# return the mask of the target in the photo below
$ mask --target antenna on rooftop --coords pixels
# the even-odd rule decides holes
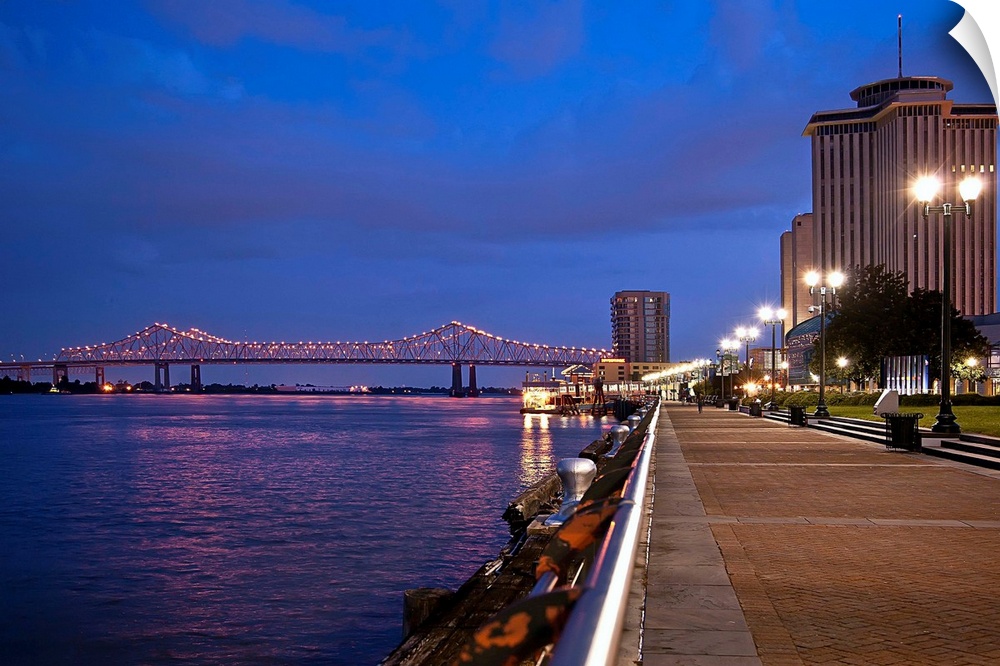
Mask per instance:
[[[897,17],[898,48],[898,78],[903,78],[902,67],[902,16],[900,13]]]

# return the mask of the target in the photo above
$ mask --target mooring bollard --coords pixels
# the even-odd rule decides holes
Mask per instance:
[[[630,432],[634,431],[638,426],[641,421],[641,417],[634,414],[626,418]]]
[[[559,461],[556,471],[562,483],[563,489],[563,499],[560,511],[544,521],[545,526],[560,526],[568,520],[596,475],[597,468],[594,462],[585,458],[567,458]]]
[[[612,441],[612,448],[606,455],[609,457],[615,454],[624,442],[627,437],[631,432],[629,427],[623,424],[619,424],[612,427],[610,430]]]

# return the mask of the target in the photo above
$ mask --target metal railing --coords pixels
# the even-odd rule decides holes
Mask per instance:
[[[622,497],[610,527],[601,544],[583,585],[583,593],[574,605],[549,663],[553,666],[603,666],[614,663],[620,642],[643,521],[646,489],[659,409],[657,404],[640,449],[622,492]]]

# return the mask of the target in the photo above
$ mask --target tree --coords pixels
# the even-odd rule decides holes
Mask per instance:
[[[929,362],[929,374],[931,379],[940,380],[942,376],[941,369],[941,310],[943,298],[941,292],[917,288],[908,298],[903,325],[906,341],[904,354],[927,354]],[[970,320],[962,317],[958,310],[951,307],[951,377],[960,376],[968,358],[980,358],[990,355],[990,341],[980,334]]]
[[[901,326],[907,298],[907,283],[903,272],[891,273],[881,265],[855,267],[848,271],[846,282],[836,296],[831,308],[833,318],[826,327],[828,371],[835,366],[834,359],[842,356],[850,360],[846,369],[833,371],[838,377],[859,382],[879,376],[883,357],[900,354],[903,346]],[[809,369],[819,374],[820,356],[817,352]]]
[[[859,382],[879,376],[883,358],[887,356],[927,355],[929,360],[929,375],[934,379],[941,379],[941,293],[918,288],[909,294],[905,273],[888,271],[881,265],[851,268],[832,308],[833,318],[826,327],[828,373],[834,377]],[[952,375],[961,370],[968,357],[980,358],[989,354],[989,341],[977,332],[973,324],[952,307],[951,317]],[[843,369],[836,368],[834,362],[840,355],[849,359],[849,365]],[[818,352],[809,368],[818,374],[820,363]]]

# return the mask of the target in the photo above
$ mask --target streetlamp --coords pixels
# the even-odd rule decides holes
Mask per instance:
[[[811,271],[804,276],[812,296],[818,289],[820,296],[819,312],[820,316],[820,342],[821,364],[819,382],[820,383],[818,404],[813,416],[820,418],[829,418],[830,414],[825,401],[826,369],[825,348],[826,296],[828,289],[835,297],[836,291],[844,282],[844,275],[836,271],[829,273],[825,276],[827,284],[820,285],[821,279],[820,273],[816,271]]]
[[[740,327],[735,330],[736,335],[740,342],[744,342],[746,346],[746,359],[747,381],[750,382],[750,373],[749,344],[755,340],[758,333],[757,329],[753,328]]]
[[[732,375],[732,370],[731,351],[738,347],[738,342],[727,338],[720,341],[720,348],[716,350],[716,354],[720,359],[720,367],[722,374],[722,398],[725,402],[726,396],[725,378],[728,370],[728,374]]]
[[[776,326],[787,316],[787,312],[783,309],[772,310],[770,307],[764,307],[759,310],[759,317],[764,325],[770,325],[772,328],[771,351],[771,363],[770,367],[771,377],[771,394],[770,401],[766,408],[770,411],[774,411],[777,407],[775,396],[775,381],[777,373],[776,358]]]
[[[838,367],[843,374],[844,369],[849,365],[849,360],[845,357],[842,356],[837,359],[836,363]],[[844,379],[842,376],[840,380],[841,386],[841,393],[844,393]]]
[[[951,374],[951,267],[952,244],[951,219],[954,212],[964,213],[968,217],[972,215],[974,201],[981,192],[982,184],[978,178],[968,177],[959,184],[959,191],[963,204],[942,203],[939,207],[931,205],[941,186],[939,181],[931,176],[925,176],[915,181],[914,190],[917,201],[923,205],[922,214],[925,219],[932,213],[940,213],[943,218],[943,262],[941,340],[941,395],[939,411],[931,431],[943,433],[961,433],[961,428],[957,423],[952,409],[950,384]]]

